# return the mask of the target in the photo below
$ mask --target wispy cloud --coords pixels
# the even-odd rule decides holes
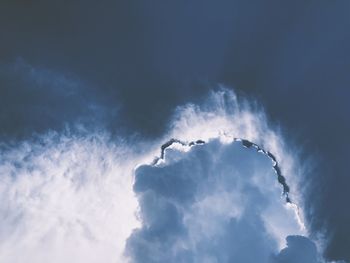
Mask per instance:
[[[132,191],[132,171],[135,161],[122,144],[111,142],[106,136],[96,134],[81,136],[68,136],[56,134],[50,134],[31,141],[27,141],[14,146],[3,145],[1,149],[0,176],[0,197],[2,201],[0,207],[0,254],[1,262],[68,262],[101,262],[122,262],[121,258],[125,241],[130,234],[132,229],[138,225],[134,214],[137,204]]]

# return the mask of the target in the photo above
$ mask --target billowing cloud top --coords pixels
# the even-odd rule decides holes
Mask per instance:
[[[184,146],[166,148],[165,159],[157,164],[140,166],[136,171],[134,190],[137,194],[140,205],[140,216],[142,223],[142,228],[134,231],[128,241],[127,252],[134,262],[254,262],[259,258],[259,262],[284,262],[285,258],[292,260],[288,255],[292,253],[288,247],[280,255],[276,256],[280,248],[284,246],[284,238],[292,234],[303,235],[302,228],[299,224],[292,206],[285,203],[281,196],[281,187],[272,168],[272,164],[270,159],[252,149],[244,148],[240,142],[222,142],[218,140],[213,140],[206,144],[194,145],[189,149]],[[317,255],[315,245],[311,246],[303,238],[289,237],[291,244],[295,244],[306,251],[297,257],[297,262],[317,262]]]

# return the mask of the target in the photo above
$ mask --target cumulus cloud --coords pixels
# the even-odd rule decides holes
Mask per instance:
[[[206,144],[193,146],[188,152],[177,149],[167,149],[164,161],[154,166],[141,166],[136,170],[134,190],[138,196],[143,227],[135,231],[128,241],[127,252],[135,262],[230,262],[234,260],[240,262],[256,262],[256,257],[261,262],[270,262],[272,257],[283,245],[283,238],[291,234],[302,234],[303,230],[296,219],[296,215],[292,207],[284,202],[281,195],[281,187],[278,183],[269,158],[251,149],[244,149],[240,142],[224,143],[219,140],[213,140]]]
[[[302,194],[298,191],[301,175],[309,164],[298,159],[299,148],[286,141],[280,129],[271,125],[260,107],[253,103],[240,99],[231,91],[222,88],[210,95],[208,100],[199,105],[189,104],[178,108],[166,138],[177,138],[166,149],[162,148],[160,155],[163,159],[141,166],[136,170],[134,190],[139,200],[139,216],[143,227],[134,231],[128,240],[126,252],[133,262],[233,262],[255,262],[258,257],[260,262],[323,262],[321,251],[313,241],[308,236],[307,222],[303,219]],[[286,204],[282,198],[282,190],[273,171],[274,162],[264,154],[257,153],[255,149],[247,149],[234,142],[236,137],[247,139],[260,145],[266,150],[276,155],[282,172],[290,186],[292,199],[297,206]],[[209,142],[204,145],[193,145],[197,140]],[[252,150],[250,157],[245,156],[247,150]]]

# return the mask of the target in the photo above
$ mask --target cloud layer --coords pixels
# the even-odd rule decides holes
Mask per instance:
[[[201,105],[189,104],[177,108],[165,135],[156,141],[115,139],[105,134],[85,131],[81,132],[47,133],[21,142],[1,144],[0,180],[0,197],[3,201],[0,207],[0,258],[6,262],[20,263],[29,259],[34,262],[71,262],[73,257],[75,262],[165,262],[230,262],[234,259],[240,262],[256,262],[257,256],[261,262],[290,262],[311,263],[322,262],[315,244],[308,238],[307,223],[303,219],[302,193],[298,191],[300,176],[306,164],[300,165],[297,148],[291,148],[278,130],[269,124],[263,111],[253,103],[239,100],[233,92],[223,88],[213,93]],[[243,147],[242,142],[234,142],[236,137],[248,139],[275,155],[288,183],[292,200],[299,204],[299,210],[293,205],[286,203],[282,195],[283,190],[273,167],[274,161],[252,148]],[[159,146],[170,138],[176,138],[190,144],[173,144],[160,150]],[[161,159],[151,160],[155,156],[161,156]],[[193,145],[191,141],[201,142]]]

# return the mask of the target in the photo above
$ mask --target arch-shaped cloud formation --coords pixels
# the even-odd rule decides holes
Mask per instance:
[[[265,155],[271,160],[273,164],[273,168],[277,176],[278,181],[281,185],[283,189],[283,193],[286,197],[286,202],[292,204],[292,202],[290,198],[289,197],[290,188],[287,183],[285,178],[282,174],[276,158],[272,153],[263,149],[258,145],[245,139],[238,138],[234,138],[233,141],[237,141],[241,142],[244,147],[249,148],[254,148],[256,151]],[[166,149],[170,147],[174,144],[179,144],[183,146],[189,146],[191,147],[195,145],[200,145],[205,143],[205,141],[201,140],[192,141],[187,144],[184,142],[180,140],[172,138],[161,146],[161,152],[160,157],[155,159],[154,164],[157,164],[158,161],[164,159]]]

